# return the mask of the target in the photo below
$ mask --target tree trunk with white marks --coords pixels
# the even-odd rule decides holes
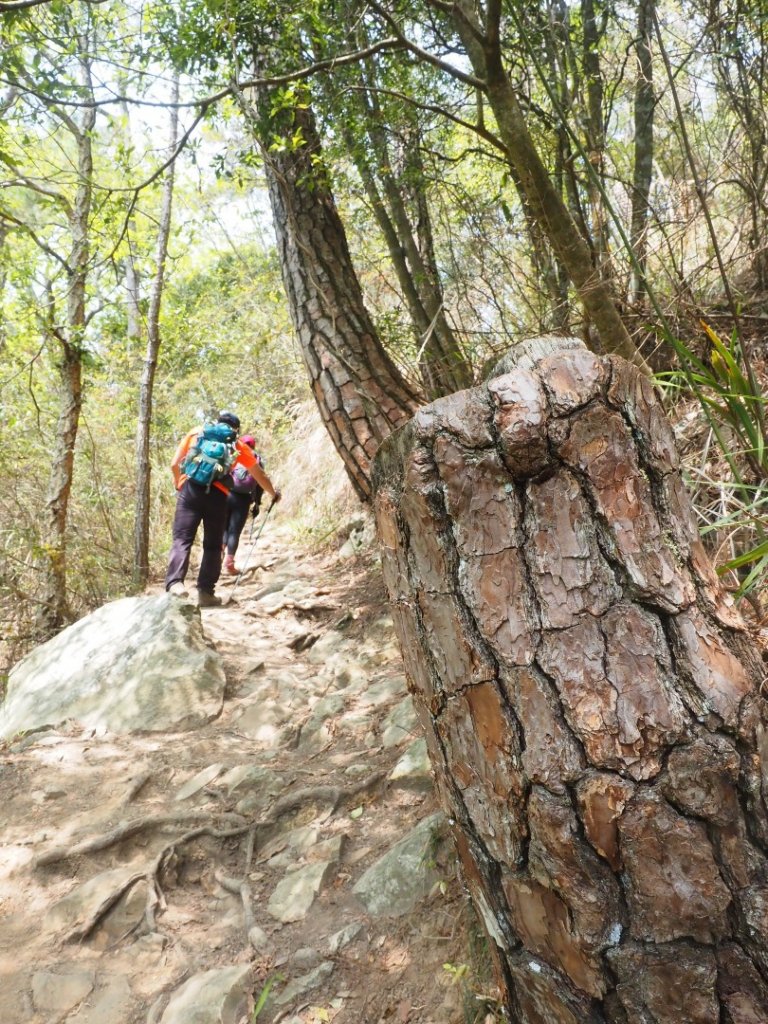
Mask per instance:
[[[366,306],[322,160],[321,146],[310,107],[296,108],[290,121],[284,128],[285,149],[270,143],[279,129],[277,118],[264,117],[270,131],[262,127],[257,110],[242,95],[238,99],[251,129],[264,148],[265,166],[283,278],[293,320],[315,398],[323,420],[357,494],[364,501],[371,499],[370,463],[382,440],[411,417],[420,402],[418,391],[406,382],[381,344]],[[269,90],[263,89],[258,106],[269,111]]]
[[[738,615],[722,592],[700,542],[681,477],[673,436],[649,382],[623,359],[594,355],[581,348],[541,357],[473,389],[435,401],[383,445],[374,463],[375,506],[387,584],[410,684],[426,733],[439,792],[451,818],[466,881],[489,934],[509,1019],[517,1024],[753,1024],[768,1021],[768,714],[759,688],[763,667]]]

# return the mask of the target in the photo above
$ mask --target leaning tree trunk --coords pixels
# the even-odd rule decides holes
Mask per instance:
[[[382,346],[364,302],[361,288],[351,259],[344,230],[322,162],[321,146],[310,107],[296,108],[281,129],[277,118],[269,118],[270,92],[263,88],[258,96],[263,118],[241,93],[237,98],[251,130],[262,147],[283,278],[295,327],[320,413],[358,496],[365,502],[371,497],[370,462],[382,440],[408,420],[420,402],[417,392],[408,385]],[[273,144],[276,132],[283,131],[285,148]]]
[[[648,366],[632,341],[622,320],[610,289],[594,266],[592,252],[577,228],[562,199],[552,182],[531,135],[514,85],[503,65],[501,41],[499,30],[500,4],[492,4],[495,16],[485,28],[479,24],[472,0],[458,0],[451,7],[452,17],[476,76],[485,82],[488,101],[496,119],[498,134],[506,148],[508,162],[515,170],[519,187],[525,194],[529,206],[574,285],[587,313],[598,331],[603,350],[623,356],[650,374]]]
[[[758,684],[764,672],[738,615],[723,596],[698,538],[671,432],[649,382],[619,357],[597,357],[582,348],[545,357],[426,407],[383,445],[374,463],[375,504],[387,584],[410,684],[424,726],[441,799],[450,813],[466,880],[490,936],[509,1018],[517,1024],[754,1024],[768,1020],[768,811],[768,716]]]

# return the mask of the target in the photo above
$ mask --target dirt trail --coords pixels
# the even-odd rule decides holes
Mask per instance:
[[[460,985],[472,920],[447,847],[435,844],[435,862],[425,865],[426,895],[400,916],[370,915],[352,889],[367,869],[437,807],[428,776],[406,767],[402,779],[389,778],[419,733],[408,712],[404,681],[378,570],[369,559],[319,559],[292,549],[272,526],[261,539],[254,568],[240,580],[233,604],[202,612],[205,632],[224,659],[228,687],[221,717],[193,732],[120,737],[97,736],[74,727],[29,737],[0,753],[4,845],[0,854],[0,1015],[1,1024],[150,1024],[163,1020],[169,1000],[185,980],[211,968],[250,965],[249,990],[256,1001],[269,989],[267,1004],[239,1021],[356,1024],[448,1024],[485,1019],[479,1003]],[[105,894],[83,897],[83,883],[110,869]],[[101,850],[72,853],[84,839],[125,834]],[[39,863],[59,847],[71,854],[46,865]],[[193,829],[213,831],[176,843]],[[219,590],[226,596],[233,584],[225,580]]]

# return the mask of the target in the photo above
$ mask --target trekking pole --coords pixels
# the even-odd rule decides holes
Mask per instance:
[[[230,593],[229,599],[231,602],[235,590],[248,566],[250,559],[272,509],[276,503],[274,499],[267,509],[257,532],[251,543],[243,566],[239,571],[237,577]],[[251,526],[251,533],[252,535],[255,524],[255,519]]]

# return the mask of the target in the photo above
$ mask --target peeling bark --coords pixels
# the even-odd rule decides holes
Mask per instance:
[[[616,356],[600,357],[565,343],[555,355],[539,344],[523,366],[427,406],[385,442],[374,461],[374,500],[387,585],[413,696],[425,729],[438,789],[452,820],[466,881],[488,930],[509,1017],[516,1024],[754,1024],[768,1019],[768,712],[757,688],[762,675],[760,658],[700,547],[670,428],[643,373]]]

